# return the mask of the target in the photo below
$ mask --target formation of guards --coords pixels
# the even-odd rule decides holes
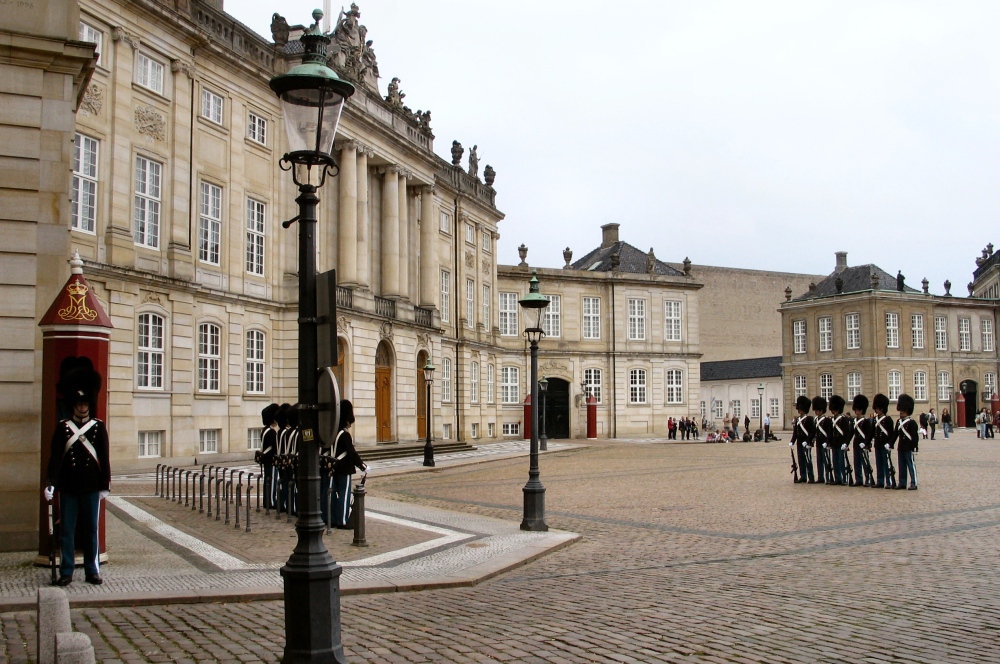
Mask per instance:
[[[919,443],[919,425],[912,417],[914,406],[913,397],[901,393],[896,404],[897,418],[895,423],[889,413],[890,401],[884,394],[876,394],[871,403],[874,413],[868,415],[869,399],[863,395],[856,396],[851,403],[852,415],[845,412],[846,402],[840,395],[833,395],[828,402],[825,398],[800,396],[796,401],[797,416],[793,421],[793,431],[790,444],[792,456],[792,472],[795,483],[805,483],[877,488],[918,490],[915,459]],[[896,464],[892,461],[896,451]]]

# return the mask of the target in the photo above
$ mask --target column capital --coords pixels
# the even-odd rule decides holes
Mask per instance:
[[[360,146],[356,141],[352,140],[345,140],[337,143],[336,149],[343,151],[360,151]]]
[[[433,195],[437,193],[436,185],[431,184],[425,184],[417,187],[414,189],[418,189],[421,194]]]
[[[391,164],[384,166],[378,168],[379,174],[387,175],[388,174],[398,174],[402,172],[402,168],[400,166]]]
[[[132,35],[120,26],[115,26],[112,31],[112,38],[114,42],[123,41],[131,45],[133,49],[138,49],[140,46],[140,39],[136,36]]]
[[[183,73],[190,79],[195,79],[197,72],[194,64],[177,59],[171,59],[171,69],[172,73]]]

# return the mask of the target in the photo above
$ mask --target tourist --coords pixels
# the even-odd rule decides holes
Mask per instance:
[[[952,428],[952,421],[950,411],[948,407],[944,407],[942,411],[941,418],[942,429],[944,434],[945,439],[948,439]]]

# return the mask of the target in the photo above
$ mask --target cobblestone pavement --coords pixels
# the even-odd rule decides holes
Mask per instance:
[[[918,461],[919,492],[792,484],[787,444],[637,445],[606,442],[545,455],[541,464],[550,526],[583,534],[582,541],[477,586],[410,593],[345,597],[342,601],[344,644],[351,662],[999,662],[1000,595],[996,578],[1000,540],[1000,442],[978,440],[965,431],[948,440],[923,441]],[[276,601],[74,610],[74,626],[93,637],[100,661],[278,661],[283,643],[282,604]],[[379,495],[406,503],[519,521],[520,489],[526,478],[526,463],[517,459],[387,478]],[[33,617],[29,612],[0,615],[5,636],[3,655],[13,662],[27,661],[34,648]]]

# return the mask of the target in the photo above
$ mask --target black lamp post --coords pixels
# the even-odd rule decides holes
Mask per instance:
[[[540,405],[541,425],[539,441],[539,451],[547,451],[547,437],[546,414],[546,399],[548,384],[547,380],[544,376],[539,380],[540,400]]]
[[[426,403],[425,440],[423,465],[430,467],[435,466],[431,423],[432,405],[432,389],[433,375],[435,368],[428,356],[427,362],[423,369],[426,386]]]
[[[523,310],[527,326],[524,332],[530,344],[530,359],[531,419],[529,478],[522,490],[524,498],[523,519],[519,529],[530,531],[547,531],[548,527],[544,518],[544,505],[545,489],[540,480],[540,473],[538,465],[539,440],[538,433],[538,399],[539,393],[538,370],[538,343],[544,335],[541,324],[541,319],[549,300],[540,294],[537,273],[533,271],[528,294],[518,302]]]
[[[763,424],[763,412],[764,408],[763,401],[763,397],[765,390],[764,382],[759,382],[757,388],[759,396],[759,405],[760,427],[761,434],[764,441],[767,442],[766,433]]]
[[[270,80],[270,87],[279,97],[290,150],[279,162],[282,170],[291,170],[294,182],[299,188],[299,216],[283,224],[286,229],[295,221],[299,222],[298,398],[301,439],[297,465],[297,488],[300,499],[296,524],[297,544],[286,564],[280,570],[284,585],[285,628],[286,639],[282,663],[311,662],[346,663],[341,638],[339,577],[343,571],[327,550],[323,541],[324,525],[319,507],[318,386],[317,320],[315,246],[317,191],[324,183],[328,172],[336,172],[337,166],[331,154],[341,112],[346,99],[354,93],[354,87],[325,65],[330,38],[324,35],[318,25],[324,13],[317,9],[312,14],[316,22],[301,37],[304,53],[301,64]]]

